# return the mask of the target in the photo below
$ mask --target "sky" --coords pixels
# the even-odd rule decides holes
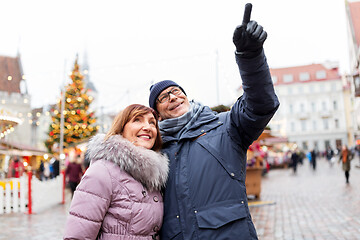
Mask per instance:
[[[60,95],[60,88],[71,81],[69,76],[78,53],[80,67],[86,54],[89,67],[89,75],[98,92],[95,104],[97,110],[107,112],[116,112],[133,102],[148,105],[149,89],[152,83],[170,78],[184,88],[189,98],[211,107],[219,104],[230,105],[238,98],[236,90],[242,83],[235,60],[232,36],[237,25],[241,24],[245,4],[250,1],[253,5],[251,19],[258,22],[268,34],[264,47],[269,66],[273,68],[287,67],[332,61],[338,62],[340,73],[347,73],[349,68],[345,8],[344,0],[258,0],[248,1],[184,0],[180,1],[166,0],[150,0],[118,1],[70,0],[55,1],[41,0],[0,0],[0,21],[2,25],[2,36],[0,40],[0,55],[15,56],[20,53],[32,107],[39,107],[56,102]]]

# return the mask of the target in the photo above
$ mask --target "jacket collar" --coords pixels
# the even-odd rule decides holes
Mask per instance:
[[[136,146],[120,135],[114,135],[104,141],[105,134],[98,134],[89,141],[87,153],[92,163],[98,160],[103,160],[112,162],[118,165],[123,170],[129,174],[136,180],[140,182],[149,190],[159,190],[165,185],[167,178],[169,169],[168,162],[168,158],[164,155],[155,151]]]

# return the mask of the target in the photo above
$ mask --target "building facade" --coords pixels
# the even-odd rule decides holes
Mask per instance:
[[[352,95],[355,97],[354,102],[354,113],[355,135],[355,139],[357,140],[357,144],[360,144],[360,1],[345,1],[346,7],[347,25],[349,53],[350,73],[345,77],[352,83]]]
[[[31,99],[28,93],[25,78],[22,68],[22,66],[19,54],[17,57],[0,56],[0,110],[5,116],[13,118],[19,119],[18,124],[14,126],[13,131],[1,137],[1,141],[3,141],[31,146],[31,108],[30,103]]]
[[[324,64],[315,64],[284,68],[270,69],[276,92],[280,101],[280,107],[279,109],[269,124],[273,135],[288,137],[289,141],[297,144],[299,148],[308,151],[315,149],[319,151],[324,151],[329,146],[333,149],[341,147],[342,144],[353,145],[352,114],[350,95],[350,87],[339,74],[337,64],[331,63]]]

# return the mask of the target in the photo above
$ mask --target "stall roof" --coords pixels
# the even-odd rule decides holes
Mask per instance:
[[[266,138],[261,140],[260,143],[264,145],[269,145],[281,143],[289,143],[288,138],[286,137],[269,137],[271,138]]]
[[[34,147],[23,144],[15,143],[14,142],[0,141],[0,154],[14,155],[25,156],[41,156],[47,152]]]

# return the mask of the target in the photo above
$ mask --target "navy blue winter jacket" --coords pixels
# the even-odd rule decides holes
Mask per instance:
[[[164,194],[164,222],[160,234],[162,240],[172,239],[191,240],[197,239],[206,240],[213,239],[219,240],[228,239],[235,240],[242,239],[246,240],[258,238],[248,208],[245,185],[246,163],[246,153],[250,144],[258,138],[278,108],[279,102],[275,94],[269,70],[264,53],[253,59],[243,59],[236,57],[243,83],[244,94],[238,99],[229,112],[217,114],[205,107],[198,120],[179,140],[171,136],[163,136],[164,146],[163,150],[168,156],[170,160],[170,171]]]

